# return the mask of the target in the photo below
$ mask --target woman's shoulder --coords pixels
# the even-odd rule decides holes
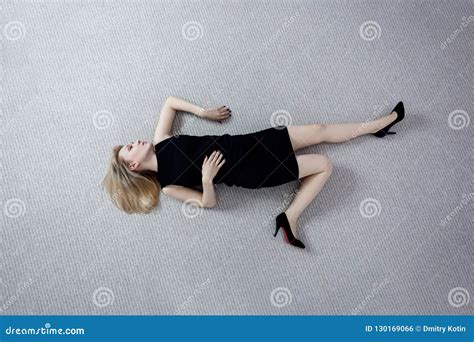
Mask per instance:
[[[152,144],[155,146],[166,140],[167,140],[173,137],[173,135],[167,135],[169,134],[161,136],[160,136],[153,139]]]

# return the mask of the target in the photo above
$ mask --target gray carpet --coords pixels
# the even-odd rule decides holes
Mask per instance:
[[[470,1],[286,1],[275,4],[265,1],[24,1],[4,1],[1,8],[2,119],[1,156],[1,314],[89,314],[224,315],[431,314],[464,315],[473,313],[473,137],[473,57],[474,3]],[[281,235],[273,239],[274,216],[289,203],[299,182],[258,190],[217,185],[218,207],[191,212],[178,201],[162,195],[159,207],[149,215],[127,215],[114,207],[99,184],[112,146],[138,139],[151,140],[163,101],[171,94],[205,107],[228,104],[234,115],[224,123],[201,120],[189,113],[179,113],[173,131],[185,134],[242,134],[271,127],[273,112],[283,113],[288,124],[361,122],[387,114],[400,99],[405,103],[406,119],[392,129],[398,133],[383,139],[365,135],[344,144],[321,144],[301,150],[297,154],[322,153],[333,159],[334,171],[327,184],[300,218],[298,236],[308,246],[304,251],[285,244]]]

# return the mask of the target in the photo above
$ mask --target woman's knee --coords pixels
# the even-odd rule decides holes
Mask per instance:
[[[300,175],[299,179],[305,177],[309,175],[316,174],[322,172],[326,172],[330,175],[333,169],[333,164],[331,160],[328,156],[321,154],[308,154],[306,155],[301,155],[297,156],[297,160],[299,168]]]
[[[325,157],[326,172],[330,174],[331,174],[333,169],[334,169],[334,164],[331,159],[327,156],[325,156],[326,158]]]
[[[322,157],[323,162],[324,166],[324,172],[327,172],[329,175],[332,174],[333,168],[334,170],[334,165],[332,161],[329,157],[325,155],[321,155]]]

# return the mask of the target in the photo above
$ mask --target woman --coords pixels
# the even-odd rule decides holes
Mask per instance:
[[[216,197],[213,184],[224,183],[228,185],[254,189],[279,185],[302,178],[299,190],[288,209],[277,216],[275,237],[281,227],[287,243],[304,249],[304,244],[296,238],[297,220],[303,211],[321,190],[333,170],[333,164],[327,156],[319,154],[308,154],[296,156],[294,152],[305,147],[323,142],[341,143],[362,135],[372,134],[380,138],[396,132],[389,132],[390,127],[404,118],[404,105],[400,101],[390,114],[375,120],[362,123],[317,124],[303,125],[279,126],[252,133],[237,135],[207,135],[203,136],[177,135],[173,136],[171,131],[176,111],[189,112],[206,119],[221,121],[231,116],[231,110],[225,106],[205,109],[177,97],[173,96],[167,98],[162,109],[152,142],[137,140],[128,144],[114,147],[107,172],[102,181],[104,187],[116,206],[128,213],[149,213],[157,204],[160,187],[164,194],[182,201],[193,201],[202,207],[210,208],[216,206]],[[202,191],[192,188],[197,186],[202,186]]]

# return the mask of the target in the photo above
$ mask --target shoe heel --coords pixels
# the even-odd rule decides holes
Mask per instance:
[[[277,234],[280,228],[280,227],[277,223],[275,232],[273,236],[276,237]]]
[[[401,121],[404,119],[405,113],[404,106],[402,101],[398,102],[394,109],[391,111],[397,113],[397,117],[392,123],[378,131],[371,134],[379,138],[383,138],[385,136],[390,134],[391,135],[396,134],[396,132],[390,132],[389,130],[392,126]]]
[[[291,228],[285,213],[282,213],[276,217],[276,229],[274,235],[275,238],[280,228],[283,228],[283,236],[287,243],[288,243],[296,247],[303,248],[305,248],[305,246],[300,240],[296,239],[291,231]]]

